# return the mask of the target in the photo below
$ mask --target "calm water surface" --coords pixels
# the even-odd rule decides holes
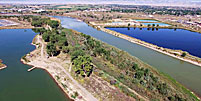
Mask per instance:
[[[87,25],[86,23],[78,21],[75,19],[70,18],[66,17],[58,17],[57,15],[57,18],[61,19],[61,22],[63,27],[73,29],[84,33],[92,36],[102,41],[121,49],[125,51],[126,51],[132,55],[137,57],[143,61],[147,63],[161,71],[168,74],[182,84],[193,91],[198,95],[201,96],[201,67],[196,66],[179,60],[157,52],[152,50],[135,44],[128,41],[114,36],[104,32],[100,31],[97,30]]]
[[[148,30],[146,29],[148,28],[144,28],[140,30],[139,28],[133,29],[135,28],[130,28],[130,30],[127,28],[107,28],[107,29],[113,30],[117,32],[122,33],[129,36],[145,41],[149,43],[151,43],[157,45],[161,47],[172,49],[174,49],[186,51],[195,56],[201,57],[201,34],[195,32],[187,31],[189,30],[177,29],[178,30],[170,29],[160,29],[156,30],[155,28],[154,32],[152,29]]]
[[[20,58],[24,55],[35,49],[35,47],[30,44],[32,40],[36,34],[30,29],[3,29],[5,30],[0,30],[0,57],[8,67],[6,69],[0,70],[0,101],[68,101],[68,100],[64,94],[49,75],[48,73],[41,69],[36,69],[31,72],[27,72],[27,69],[32,67],[23,64],[20,62]]]

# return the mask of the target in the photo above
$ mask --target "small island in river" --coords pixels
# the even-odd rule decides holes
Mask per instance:
[[[7,66],[1,62],[3,62],[0,58],[0,70],[3,69],[5,69]]]

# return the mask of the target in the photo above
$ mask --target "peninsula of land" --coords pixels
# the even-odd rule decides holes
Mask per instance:
[[[33,44],[36,45],[36,49],[23,57],[22,58],[23,63],[30,65],[34,67],[42,68],[48,71],[61,87],[65,93],[73,99],[78,100],[93,100],[93,101],[110,99],[111,100],[139,100],[158,99],[162,100],[169,99],[178,99],[199,100],[196,96],[177,82],[173,82],[167,77],[156,70],[152,67],[148,65],[136,58],[116,48],[101,42],[89,36],[72,30],[59,27],[61,25],[52,24],[52,29],[43,29],[45,28],[33,29],[41,34],[37,36],[33,39]]]
[[[25,20],[21,20],[20,18],[22,17],[18,16],[0,16],[0,29],[23,29],[34,28],[29,21]]]

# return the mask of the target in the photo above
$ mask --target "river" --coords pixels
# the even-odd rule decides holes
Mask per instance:
[[[2,29],[4,30],[0,30],[0,57],[8,67],[6,69],[0,70],[0,101],[69,101],[65,94],[63,92],[57,85],[48,73],[44,70],[40,69],[36,69],[30,72],[27,72],[28,69],[32,67],[25,65],[20,62],[21,57],[35,49],[35,48],[31,43],[33,39],[36,34],[30,29]]]
[[[66,17],[54,16],[62,21],[61,22],[61,23],[63,27],[75,30],[91,36],[104,42],[114,46],[125,51],[147,63],[152,66],[156,68],[160,71],[165,73],[169,75],[176,80],[182,84],[186,87],[190,89],[194,92],[199,96],[201,96],[201,76],[200,78],[201,72],[201,67],[196,66],[189,63],[185,62],[179,60],[168,56],[157,52],[139,45],[132,43],[128,41],[114,36],[104,32],[100,31],[97,30],[89,26],[85,23],[72,18]]]

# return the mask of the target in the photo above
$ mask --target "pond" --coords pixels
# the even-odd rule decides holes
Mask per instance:
[[[0,70],[0,101],[69,101],[65,94],[63,92],[57,85],[48,73],[44,70],[40,69],[36,69],[30,72],[27,72],[28,69],[32,67],[25,65],[20,62],[21,57],[35,49],[35,47],[31,44],[32,40],[36,34],[30,29],[2,29],[4,30],[0,30],[0,59],[2,59],[7,66],[7,68],[2,70]]]
[[[181,50],[186,51],[195,56],[200,57],[201,57],[201,46],[200,48],[201,40],[201,34],[195,32],[187,31],[189,30],[177,29],[178,30],[170,29],[160,29],[154,30],[146,28],[129,28],[131,29],[125,28],[106,28],[123,34],[130,36],[144,41],[150,43],[157,45],[161,47],[178,50]]]

